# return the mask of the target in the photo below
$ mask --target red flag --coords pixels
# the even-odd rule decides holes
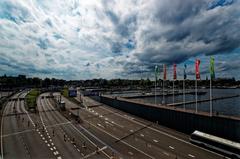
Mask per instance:
[[[164,71],[164,80],[168,79],[167,78],[167,75],[166,64],[163,65],[164,69],[163,67]]]
[[[177,65],[175,63],[173,66],[173,79],[176,80],[177,78],[177,74],[176,69]]]
[[[200,79],[200,69],[199,71],[200,60],[198,59],[196,59],[195,64],[196,78],[197,80]]]

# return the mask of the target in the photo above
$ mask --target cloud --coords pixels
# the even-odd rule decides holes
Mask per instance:
[[[143,72],[151,76],[154,65],[168,64],[170,71],[172,63],[177,63],[179,70],[185,62],[194,61],[195,57],[207,61],[210,54],[220,61],[218,68],[219,75],[240,77],[234,70],[239,70],[237,66],[231,67],[231,61],[236,60],[239,55],[240,35],[239,29],[240,27],[240,2],[236,0],[187,0],[183,1],[179,0],[138,0],[108,1],[104,0],[100,1],[90,0],[86,1],[78,0],[71,1],[63,0],[44,1],[36,0],[27,1],[23,0],[0,0],[0,58],[1,74],[13,74],[24,73],[31,76],[36,75],[43,77],[49,76],[67,79],[110,78],[126,77],[133,74],[137,77]],[[201,66],[202,73],[207,75],[208,69],[208,63],[204,61]],[[189,71],[189,73],[194,72],[194,70]]]

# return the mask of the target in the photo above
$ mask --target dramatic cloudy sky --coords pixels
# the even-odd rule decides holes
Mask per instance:
[[[177,63],[178,75],[181,79],[183,64],[187,64],[188,77],[193,79],[194,69],[194,60],[198,57],[201,61],[201,68],[202,78],[208,75],[208,65],[210,56],[215,56],[216,72],[216,76],[221,77],[235,77],[240,80],[240,0],[94,0],[0,0],[0,75],[6,74],[10,75],[25,74],[29,76],[50,77],[69,79],[110,78],[131,78],[153,76],[154,65],[161,65],[165,63],[168,65],[168,76],[172,79],[172,63]]]

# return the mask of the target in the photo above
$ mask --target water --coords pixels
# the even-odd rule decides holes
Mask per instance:
[[[213,112],[224,115],[235,116],[236,116],[240,117],[240,97],[233,97],[235,98],[222,99],[213,101]],[[214,89],[212,90],[213,94],[213,98],[218,97],[230,96],[235,95],[239,95],[240,93],[240,89]],[[209,112],[210,104],[209,100],[206,102],[198,103],[198,110],[202,111]],[[133,100],[140,101],[146,103],[150,103],[154,104],[155,102],[155,97],[145,97],[143,98],[133,98]],[[209,89],[202,89],[198,91],[203,91],[207,92],[206,94],[202,95],[198,95],[198,100],[209,99]],[[183,102],[183,95],[175,95],[174,102],[174,103]],[[169,104],[173,103],[173,96],[166,96],[165,99],[165,104]],[[186,102],[189,101],[195,101],[195,95],[186,94]],[[195,103],[193,104],[187,104],[185,105],[186,109],[194,109],[195,111]],[[161,104],[163,99],[162,96],[157,96],[156,101],[157,104]],[[183,105],[181,105],[177,107],[183,107]],[[189,91],[193,91],[195,90],[191,90]]]

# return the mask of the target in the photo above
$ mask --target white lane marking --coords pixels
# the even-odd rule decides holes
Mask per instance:
[[[107,146],[102,147],[100,150],[99,148],[95,151],[89,154],[85,155],[82,159],[86,159],[89,158],[94,155],[98,152],[101,152],[105,150],[106,148],[107,150]],[[111,158],[109,155],[108,157],[111,159]]]
[[[169,137],[170,138],[177,140],[186,144],[197,148],[211,153],[219,156],[224,157],[224,156],[209,150],[203,148],[195,145],[182,139],[176,137],[165,132],[159,130],[155,128],[151,127],[148,126],[147,129],[148,128],[154,131]],[[125,114],[123,115],[117,112],[115,112],[111,110],[109,109],[111,108],[107,108],[110,106],[104,105],[106,106],[102,106],[101,108],[110,112],[114,113],[118,116],[122,118],[124,118],[134,123],[139,125],[144,126],[146,127],[148,125],[146,125],[135,120],[133,119],[135,118],[130,118]]]
[[[195,156],[191,154],[188,154],[189,157],[195,158]]]
[[[6,106],[10,105],[10,101],[9,104],[7,103],[4,108],[2,117],[1,126],[1,152],[2,154],[1,155],[2,159],[3,159],[3,153],[4,155],[3,148],[3,125],[4,115],[6,110]]]
[[[156,143],[158,143],[158,140],[154,139],[153,141]]]
[[[168,156],[170,155],[166,152],[163,152],[163,154],[167,155]]]
[[[130,132],[134,132],[135,131],[131,129]]]
[[[1,137],[6,137],[20,134],[34,131],[34,129],[28,129],[30,130],[25,130],[13,133],[4,135]]]
[[[57,159],[62,159],[61,156],[58,156]]]
[[[128,154],[132,155],[134,154],[130,151],[129,150]]]
[[[97,126],[104,128],[104,126],[102,126],[102,125],[98,123]]]
[[[120,140],[120,142],[121,142],[130,147],[143,154],[150,158],[155,159],[153,156],[151,156],[143,151],[131,145],[124,141],[119,139],[119,138],[113,135],[108,132],[106,132],[106,131],[102,129],[87,121],[86,120],[87,123],[98,129],[112,137],[116,139],[116,140]]]
[[[140,134],[141,137],[144,137],[144,134]]]
[[[170,149],[176,149],[172,146],[169,146]]]

